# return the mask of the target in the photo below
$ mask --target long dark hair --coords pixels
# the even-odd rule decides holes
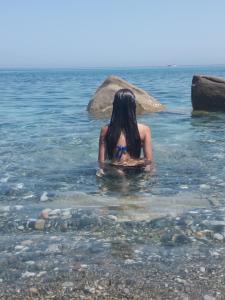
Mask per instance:
[[[125,134],[125,135],[128,152],[132,158],[139,158],[141,153],[141,142],[140,135],[138,129],[136,117],[136,108],[135,95],[131,90],[127,89],[121,89],[116,92],[114,97],[113,108],[111,119],[106,136],[106,148],[107,156],[109,159],[113,159],[116,146],[122,130]]]

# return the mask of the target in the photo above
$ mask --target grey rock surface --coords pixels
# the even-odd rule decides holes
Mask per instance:
[[[210,76],[198,75],[194,75],[192,81],[192,89],[191,93],[193,110],[212,111],[225,111],[225,79],[223,78]]]
[[[90,101],[88,105],[87,110],[92,114],[98,116],[109,116],[112,111],[112,105],[115,93],[120,89],[125,88],[131,89],[136,96],[137,110],[137,115],[146,112],[156,112],[164,110],[165,107],[157,100],[152,96],[142,89],[141,89],[118,77],[114,76],[109,76],[102,84],[97,90],[93,97]]]

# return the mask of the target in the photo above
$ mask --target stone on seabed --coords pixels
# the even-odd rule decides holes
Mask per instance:
[[[45,220],[43,219],[38,219],[37,221],[36,219],[35,225],[35,229],[38,230],[44,230],[45,224]]]
[[[216,300],[216,298],[212,296],[208,295],[204,295],[203,299],[206,300]]]
[[[63,288],[67,288],[75,286],[74,285],[74,283],[72,282],[64,282],[62,285]]]
[[[38,295],[38,291],[37,288],[33,287],[32,286],[29,290],[31,294],[31,296],[36,295]]]
[[[22,274],[22,278],[27,278],[35,276],[35,274],[36,273],[27,271],[23,273]]]
[[[214,235],[214,239],[221,241],[223,241],[224,238],[222,234],[218,233],[215,233]]]
[[[108,215],[108,217],[110,220],[117,221],[118,220],[117,216],[113,215]]]
[[[49,213],[51,210],[47,208],[45,209],[43,209],[40,215],[42,218],[47,219],[49,217]]]
[[[40,198],[40,201],[43,202],[47,201],[48,199],[48,193],[47,192],[43,192],[43,193]]]
[[[132,90],[136,97],[136,101],[137,111],[138,114],[146,112],[156,112],[164,110],[165,107],[157,100],[152,96],[145,91],[116,76],[109,76],[102,84],[97,90],[95,94],[89,103],[87,109],[88,111],[96,116],[109,116],[112,111],[112,105],[115,93],[120,89],[125,88]]]

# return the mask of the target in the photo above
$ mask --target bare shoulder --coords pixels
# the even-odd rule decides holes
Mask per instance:
[[[140,133],[145,134],[151,132],[150,127],[144,124],[138,123],[138,129]]]

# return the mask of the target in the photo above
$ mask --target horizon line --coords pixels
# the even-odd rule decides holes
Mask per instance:
[[[172,64],[160,65],[156,65],[142,66],[144,65],[136,66],[0,66],[0,70],[5,69],[82,69],[126,69],[124,68],[129,69],[146,68],[144,69],[151,68],[161,68],[166,67],[170,68],[183,67],[198,67],[217,66],[225,66],[225,63],[214,63],[210,64]]]

